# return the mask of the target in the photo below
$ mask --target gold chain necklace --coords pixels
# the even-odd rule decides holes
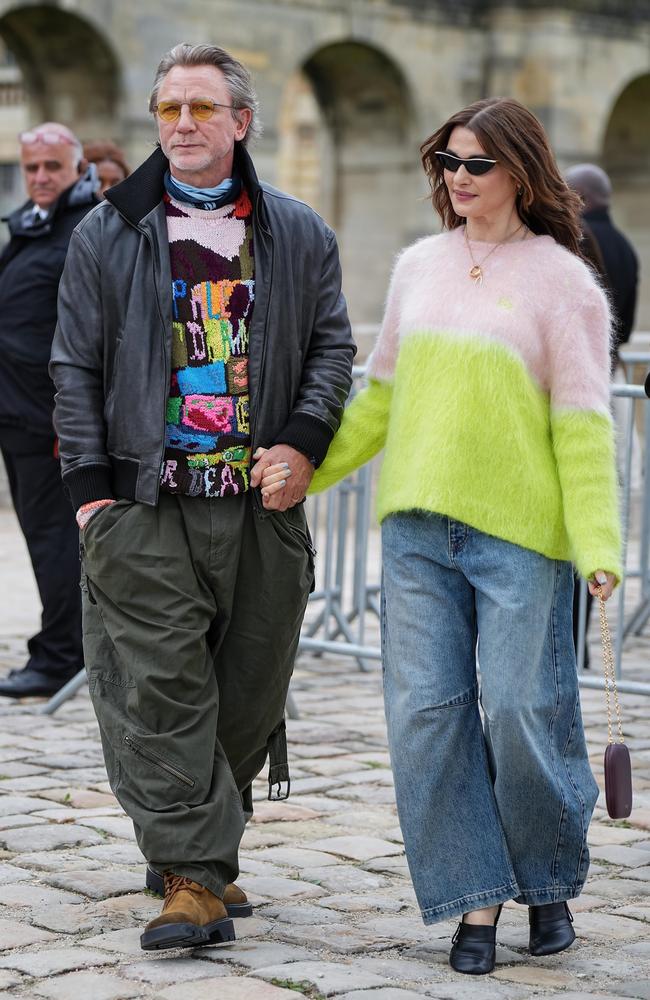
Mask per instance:
[[[523,228],[525,228],[523,221],[512,233],[494,246],[478,264],[473,255],[467,232],[467,224],[464,229],[465,240],[472,264],[469,275],[476,285],[481,285],[483,280],[483,272],[482,268],[486,261],[493,252],[503,245],[508,242]]]

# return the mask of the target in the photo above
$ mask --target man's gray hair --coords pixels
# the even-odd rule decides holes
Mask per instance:
[[[261,134],[262,128],[259,118],[259,103],[249,72],[243,64],[220,47],[205,44],[199,45],[192,45],[188,43],[179,43],[163,56],[157,68],[148,108],[152,113],[157,103],[160,86],[166,75],[176,66],[194,67],[207,65],[217,67],[224,75],[233,106],[232,116],[239,121],[238,110],[248,108],[253,115],[242,143],[246,145]]]

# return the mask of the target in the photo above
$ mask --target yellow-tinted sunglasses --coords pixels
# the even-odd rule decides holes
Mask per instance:
[[[161,102],[152,108],[152,112],[157,115],[163,122],[170,123],[178,121],[181,115],[183,105],[188,107],[191,115],[194,120],[203,122],[209,120],[215,112],[216,108],[234,109],[234,105],[226,105],[207,99],[197,99],[189,102],[182,102],[169,100]]]

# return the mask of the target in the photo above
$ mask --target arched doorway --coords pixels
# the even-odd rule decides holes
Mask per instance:
[[[12,54],[21,70],[31,118],[35,120],[55,119],[64,121],[86,138],[96,137],[114,129],[119,91],[119,69],[116,58],[106,40],[93,25],[79,16],[49,4],[13,7],[0,18],[0,36]]]
[[[612,180],[614,213],[616,222],[633,243],[641,261],[641,282],[637,311],[636,328],[650,332],[650,116],[647,111],[650,106],[650,73],[638,77],[626,86],[615,102],[605,131],[602,159],[603,166]]]
[[[24,197],[18,166],[17,133],[29,125],[46,120],[57,120],[69,125],[83,140],[102,137],[120,138],[118,111],[120,92],[120,70],[116,57],[107,41],[89,21],[49,3],[13,7],[0,16],[0,211],[3,215]]]
[[[407,83],[397,65],[380,50],[358,42],[348,41],[324,46],[311,55],[288,83],[280,120],[279,183],[314,206],[337,231],[344,273],[344,282],[353,321],[362,325],[379,321],[395,251],[413,236],[422,188],[418,166],[418,145],[414,134],[412,102]]]

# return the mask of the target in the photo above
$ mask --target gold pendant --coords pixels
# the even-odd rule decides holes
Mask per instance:
[[[480,265],[474,265],[469,272],[469,276],[471,277],[475,284],[482,285],[483,275]]]

